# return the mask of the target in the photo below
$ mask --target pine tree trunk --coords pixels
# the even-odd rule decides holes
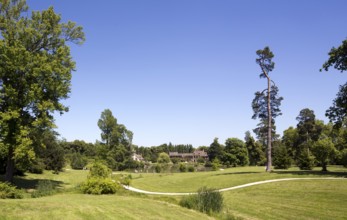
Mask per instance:
[[[271,106],[271,96],[270,98],[271,90],[271,85],[270,87],[271,81],[269,77],[267,77],[268,81],[268,88],[267,101],[268,119],[268,129],[267,146],[267,165],[266,170],[267,172],[271,172],[272,162],[271,152],[272,144],[272,123]]]

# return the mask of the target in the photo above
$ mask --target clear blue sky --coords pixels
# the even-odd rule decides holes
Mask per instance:
[[[56,122],[60,136],[70,141],[77,139],[93,142],[100,139],[100,131],[96,123],[104,109],[110,109],[119,122],[134,132],[134,144],[141,146],[152,146],[170,142],[177,144],[210,145],[216,136],[222,144],[229,137],[244,138],[244,133],[255,128],[258,121],[250,119],[252,115],[251,102],[256,91],[263,90],[266,86],[266,80],[259,78],[260,69],[255,62],[256,56],[255,51],[269,45],[275,56],[275,68],[271,75],[284,99],[281,107],[283,115],[275,119],[279,135],[290,126],[297,126],[296,118],[302,108],[314,109],[317,118],[328,122],[324,115],[338,91],[338,86],[347,82],[347,74],[332,70],[328,72],[318,72],[322,65],[328,59],[327,52],[334,46],[339,46],[347,36],[346,22],[347,18],[347,1],[343,0],[320,1],[314,0],[269,1],[229,0],[111,0],[106,1],[66,0],[28,0],[29,7],[33,10],[41,10],[53,5],[57,13],[62,15],[63,20],[71,20],[83,26],[87,40],[83,46],[72,46],[72,54],[77,64],[77,71],[73,73],[71,97],[64,102],[70,107],[70,111],[61,116],[56,115]]]

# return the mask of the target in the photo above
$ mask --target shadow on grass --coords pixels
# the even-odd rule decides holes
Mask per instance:
[[[31,189],[35,189],[40,181],[49,181],[53,184],[55,188],[63,188],[64,182],[47,179],[25,179],[24,176],[15,176],[14,179],[14,185],[21,189],[27,189],[25,190]],[[4,175],[0,175],[0,181],[4,181]]]
[[[327,172],[321,171],[295,171],[275,170],[271,172],[277,174],[284,174],[301,175],[309,175],[320,176],[324,176],[329,177],[327,176],[340,177],[347,178],[347,172],[343,172],[325,171]]]
[[[235,175],[250,174],[258,174],[261,172],[230,172],[228,173],[224,173],[214,174],[214,176],[227,175]]]

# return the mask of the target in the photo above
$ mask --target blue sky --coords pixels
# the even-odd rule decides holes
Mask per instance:
[[[328,58],[327,53],[333,46],[337,47],[346,39],[347,1],[343,0],[320,1],[314,0],[271,1],[229,0],[111,0],[106,1],[64,0],[28,0],[29,7],[33,10],[41,10],[53,5],[57,13],[61,14],[64,21],[71,20],[83,26],[86,36],[85,45],[71,47],[73,57],[77,64],[77,71],[73,72],[72,91],[69,99],[64,102],[70,107],[70,111],[61,116],[56,116],[57,131],[69,141],[77,139],[93,142],[100,139],[100,130],[96,124],[103,109],[110,109],[119,122],[135,133],[133,143],[140,146],[152,146],[170,142],[177,144],[210,145],[216,136],[222,144],[229,137],[244,138],[244,133],[255,128],[258,121],[251,119],[252,114],[251,103],[256,91],[263,90],[266,86],[266,80],[259,78],[260,69],[255,62],[256,56],[255,51],[269,45],[274,54],[275,69],[270,75],[279,88],[280,95],[284,98],[281,108],[283,115],[276,119],[277,131],[280,134],[290,126],[297,126],[296,118],[302,108],[313,109],[317,118],[328,122],[324,115],[338,91],[338,86],[347,82],[347,75],[334,70],[327,72],[318,72],[322,65]]]

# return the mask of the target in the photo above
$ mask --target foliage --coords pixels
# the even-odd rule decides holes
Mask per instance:
[[[5,199],[9,198],[12,199],[22,199],[23,197],[23,193],[20,189],[19,191],[15,186],[13,186],[9,183],[4,182],[0,182],[0,199]]]
[[[345,123],[347,115],[347,83],[344,83],[346,84],[340,86],[339,91],[336,96],[337,96],[333,101],[333,105],[327,110],[325,115],[330,119],[330,121],[334,123],[337,128],[341,127]]]
[[[83,193],[90,194],[94,194],[98,195],[103,194],[113,194],[117,192],[119,190],[120,186],[110,178],[111,172],[111,170],[105,165],[100,162],[96,161],[91,165],[90,170],[86,181],[81,184],[80,187]]]
[[[55,112],[63,113],[69,110],[60,101],[69,97],[71,82],[71,73],[75,68],[75,63],[72,59],[67,42],[81,44],[84,40],[84,34],[81,27],[77,26],[72,22],[62,23],[59,15],[55,13],[52,7],[42,11],[34,11],[30,13],[25,13],[28,9],[25,0],[1,1],[0,16],[1,25],[0,32],[0,52],[1,56],[0,63],[0,95],[1,99],[0,106],[0,124],[1,128],[0,137],[8,153],[7,158],[9,158],[7,166],[6,179],[12,182],[15,167],[25,167],[36,157],[32,144],[36,136],[31,133],[35,130],[54,127],[53,117]]]
[[[258,165],[258,166],[266,164],[265,163],[266,159],[265,154],[260,143],[255,141],[255,139],[251,136],[249,131],[246,132],[245,141],[245,145],[248,151],[249,163],[249,165],[254,166]]]
[[[292,161],[290,156],[288,153],[287,149],[284,145],[280,145],[275,147],[274,148],[273,164],[276,170],[277,169],[286,169],[290,168],[291,164]]]
[[[156,173],[160,173],[162,170],[162,166],[160,164],[156,164],[155,167],[155,171]]]
[[[88,178],[109,178],[111,174],[111,170],[105,165],[100,162],[96,161],[91,165],[90,170],[88,176]]]
[[[323,128],[316,120],[315,115],[313,110],[306,108],[301,110],[297,118],[296,119],[298,122],[297,127],[299,142],[299,144],[310,141],[316,141],[318,140],[323,129]]]
[[[171,162],[169,155],[167,153],[161,152],[163,153],[160,153],[158,157],[157,162],[161,164],[165,164],[166,162],[166,164]]]
[[[184,163],[180,163],[179,166],[179,171],[182,172],[186,172],[187,170],[187,168],[185,164]]]
[[[226,140],[225,145],[225,152],[230,154],[234,156],[236,159],[237,160],[232,159],[231,158],[230,165],[237,166],[245,166],[249,164],[248,152],[244,142],[241,140],[237,138],[230,138]]]
[[[329,67],[333,66],[336,69],[341,71],[342,72],[347,70],[347,40],[344,40],[341,45],[337,48],[334,47],[330,50],[329,55],[329,59],[323,65],[323,69],[326,71],[328,71]]]
[[[312,152],[316,159],[322,167],[322,171],[327,171],[327,165],[329,161],[330,157],[331,159],[333,155],[336,149],[335,150],[334,144],[333,144],[331,139],[327,137],[324,138],[319,140],[313,144]]]
[[[296,161],[298,167],[302,170],[312,170],[315,164],[315,159],[311,152],[310,152],[307,147],[306,149],[302,151],[300,155],[298,157]]]
[[[187,169],[188,171],[189,172],[195,172],[195,170],[194,166],[190,165],[190,167],[189,165]]]
[[[215,171],[219,169],[221,165],[220,162],[220,160],[216,158],[212,161],[212,170]]]
[[[347,148],[341,151],[341,157],[340,161],[343,166],[346,167],[347,167]]]
[[[221,193],[213,189],[205,188],[207,187],[203,187],[198,190],[197,194],[184,197],[182,199],[179,204],[183,207],[189,208],[190,209],[194,209],[204,213],[210,214],[214,212],[217,213],[221,211],[223,207],[223,197]]]
[[[47,180],[39,180],[35,190],[31,195],[32,198],[36,198],[46,196],[53,195],[56,191],[56,185],[53,181]]]
[[[222,155],[223,150],[223,146],[218,142],[218,138],[215,138],[213,142],[208,149],[208,153],[207,151],[209,158],[209,160],[212,161],[217,158],[217,159],[221,159],[220,158]]]
[[[125,166],[127,165],[131,165],[130,163],[126,164],[126,161],[130,159],[132,151],[132,143],[133,133],[129,130],[123,125],[117,123],[117,120],[108,108],[101,113],[101,117],[98,121],[98,125],[102,132],[101,135],[101,139],[106,143],[99,143],[97,147],[98,156],[102,159],[107,161],[110,168],[119,170],[123,170],[130,167]]]
[[[86,182],[82,183],[80,187],[83,193],[88,194],[93,194],[97,195],[106,194],[113,194],[117,192],[120,188],[118,184],[114,182],[109,178],[102,178],[90,177],[92,178],[88,178]]]
[[[262,124],[267,125],[262,127],[263,129],[267,130],[267,165],[266,171],[271,171],[272,163],[271,154],[272,148],[272,133],[273,131],[272,126],[274,123],[274,119],[276,116],[281,114],[278,106],[280,105],[283,98],[281,97],[276,97],[278,89],[275,85],[270,84],[274,82],[270,78],[269,73],[274,69],[275,63],[271,60],[274,56],[269,47],[266,47],[262,50],[257,50],[256,53],[258,57],[255,62],[260,66],[261,70],[260,78],[267,78],[267,88],[262,92],[257,92],[255,98],[252,103],[252,107],[254,112],[253,118],[260,118]],[[266,95],[262,94],[266,91]],[[271,114],[274,113],[274,115]]]
[[[74,153],[71,158],[71,162],[70,164],[72,169],[83,169],[88,163],[88,162],[87,158],[83,156],[79,153]]]

